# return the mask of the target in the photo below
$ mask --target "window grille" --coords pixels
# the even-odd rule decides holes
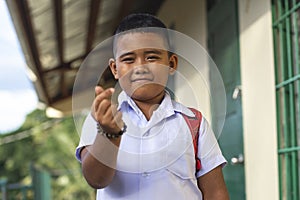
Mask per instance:
[[[275,72],[276,84],[275,88],[276,92],[277,111],[278,149],[279,182],[280,199],[285,200],[300,200],[299,189],[300,153],[300,111],[299,113],[300,100],[299,96],[300,92],[300,60],[299,49],[300,41],[299,37],[300,23],[300,0],[272,0],[273,33],[274,43]]]

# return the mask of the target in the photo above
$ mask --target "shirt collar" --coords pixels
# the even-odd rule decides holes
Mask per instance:
[[[140,110],[135,103],[131,97],[127,95],[123,90],[119,95],[118,98],[118,110],[120,110],[124,104],[126,104],[130,106],[137,114],[138,112],[139,114]]]
[[[182,104],[175,101],[171,99],[171,97],[168,91],[166,91],[165,94],[165,96],[161,104],[158,109],[163,110],[164,110],[164,113],[169,116],[175,113],[176,112],[181,113],[190,117],[195,117],[195,114],[188,108]],[[130,96],[129,96],[123,91],[119,94],[118,99],[118,110],[120,110],[123,104],[127,104],[137,113],[141,112],[140,111],[140,110]]]

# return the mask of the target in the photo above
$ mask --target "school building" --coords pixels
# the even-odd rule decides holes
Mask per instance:
[[[300,35],[300,0],[155,0],[151,1],[143,0],[118,0],[114,1],[104,0],[52,0],[6,0],[30,71],[30,77],[34,84],[40,101],[47,106],[49,116],[62,116],[72,113],[72,88],[80,65],[88,53],[100,42],[110,36],[121,18],[132,12],[147,12],[157,15],[170,28],[185,34],[201,44],[211,57],[218,68],[223,80],[226,96],[226,109],[225,122],[219,142],[228,163],[224,170],[224,174],[228,189],[232,200],[296,200],[300,199],[300,164],[299,160],[300,140],[300,53],[299,49]],[[208,109],[202,111],[211,117],[211,99],[202,100]],[[183,89],[181,85],[177,83],[174,79],[174,90],[179,96]],[[193,86],[197,86],[197,80],[193,80],[193,73],[188,73]],[[208,79],[211,75],[209,65],[205,71]],[[84,95],[78,98],[85,99]]]

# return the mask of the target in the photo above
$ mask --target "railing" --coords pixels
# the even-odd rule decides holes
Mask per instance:
[[[33,189],[32,185],[27,185],[16,183],[12,184],[8,184],[7,181],[7,179],[3,178],[4,179],[0,179],[1,195],[1,199],[4,200],[16,200],[14,199],[22,200],[33,199]]]
[[[51,198],[51,178],[50,174],[46,171],[40,170],[32,166],[31,168],[32,176],[32,184],[26,185],[18,183],[8,184],[8,180],[5,178],[0,179],[1,196],[1,200],[50,200]]]

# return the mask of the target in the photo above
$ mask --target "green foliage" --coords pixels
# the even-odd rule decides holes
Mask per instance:
[[[83,178],[80,165],[74,155],[75,149],[79,141],[79,136],[77,133],[72,116],[60,119],[51,119],[47,118],[44,111],[39,110],[35,110],[27,116],[27,118],[22,127],[18,130],[1,137],[0,141],[6,141],[5,138],[10,137],[15,138],[15,141],[6,143],[2,142],[0,150],[0,178],[5,176],[10,184],[20,182],[27,184],[31,184],[31,174],[30,167],[32,164],[36,168],[44,170],[50,173],[51,177],[52,191],[52,199],[95,199],[95,195],[94,190],[90,188]],[[21,139],[16,136],[23,135]]]

